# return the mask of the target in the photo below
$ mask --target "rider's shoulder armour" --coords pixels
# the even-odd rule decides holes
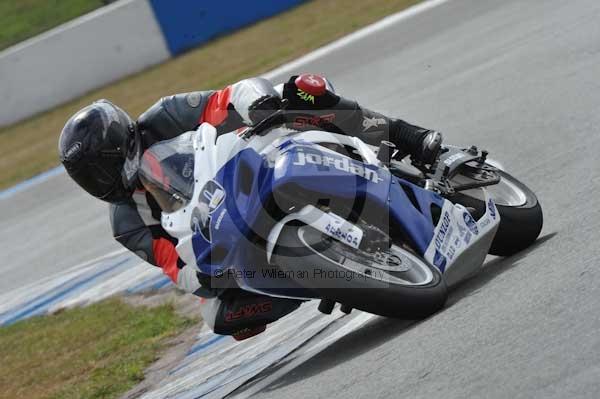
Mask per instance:
[[[138,121],[138,125],[145,136],[145,141],[150,144],[154,142],[173,138],[185,132],[193,130],[198,126],[201,117],[209,98],[213,91],[198,91],[196,92],[186,93],[163,97],[139,117]]]

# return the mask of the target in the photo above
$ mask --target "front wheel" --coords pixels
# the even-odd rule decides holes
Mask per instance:
[[[308,226],[286,226],[281,233],[272,259],[279,268],[293,276],[298,283],[309,289],[316,291],[323,298],[342,303],[347,308],[354,308],[378,315],[406,319],[421,319],[443,308],[447,298],[447,290],[445,282],[439,270],[412,252],[396,245],[375,254],[352,248]]]
[[[501,179],[498,184],[486,187],[488,193],[494,201],[501,217],[499,227],[489,252],[490,254],[500,256],[510,256],[532,245],[541,233],[543,222],[543,215],[541,206],[535,194],[524,184],[506,172],[498,170]],[[479,189],[471,189],[455,194],[451,200],[464,206],[474,208],[478,214],[484,215],[486,208],[483,191]]]

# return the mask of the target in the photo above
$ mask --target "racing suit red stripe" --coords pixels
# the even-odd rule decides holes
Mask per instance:
[[[214,126],[218,126],[226,120],[228,115],[228,107],[230,102],[232,91],[232,86],[228,86],[227,88],[216,92],[211,95],[199,121],[200,124],[206,122]]]
[[[173,243],[164,238],[153,239],[153,245],[152,243],[154,257],[157,265],[161,267],[165,275],[169,276],[176,285],[178,281],[178,272],[179,274],[178,261],[179,257]]]

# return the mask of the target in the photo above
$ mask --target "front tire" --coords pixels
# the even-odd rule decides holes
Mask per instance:
[[[445,282],[439,270],[413,253],[393,244],[389,251],[389,257],[378,266],[373,260],[373,256],[363,251],[349,247],[327,236],[308,226],[286,226],[281,232],[272,260],[282,270],[296,276],[295,280],[304,287],[317,292],[322,298],[341,303],[347,308],[354,308],[382,316],[406,319],[421,319],[435,313],[444,306],[447,298],[447,290]],[[300,274],[305,271],[309,272],[299,278]]]

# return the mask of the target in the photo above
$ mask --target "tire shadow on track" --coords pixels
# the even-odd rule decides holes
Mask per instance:
[[[273,391],[319,374],[329,369],[351,360],[382,345],[418,325],[423,321],[400,320],[381,317],[377,317],[365,325],[341,338],[303,363],[262,390],[264,392]]]
[[[429,318],[420,321],[401,320],[378,317],[362,327],[341,338],[273,382],[260,391],[264,392],[275,391],[319,374],[327,370],[338,366],[378,347],[418,326]],[[487,262],[483,269],[467,280],[452,289],[447,305],[444,309],[430,317],[435,318],[438,314],[443,312],[463,299],[473,294],[495,278],[505,272],[510,270],[519,265],[520,261],[556,236],[556,232],[542,236],[529,248],[508,258],[495,258]]]
[[[452,288],[449,298],[446,304],[445,309],[454,305],[463,299],[477,292],[481,288],[500,275],[518,266],[522,260],[554,238],[559,233],[553,232],[540,237],[537,241],[528,248],[516,254],[509,257],[497,257],[485,263],[483,269],[477,272],[471,277]]]

